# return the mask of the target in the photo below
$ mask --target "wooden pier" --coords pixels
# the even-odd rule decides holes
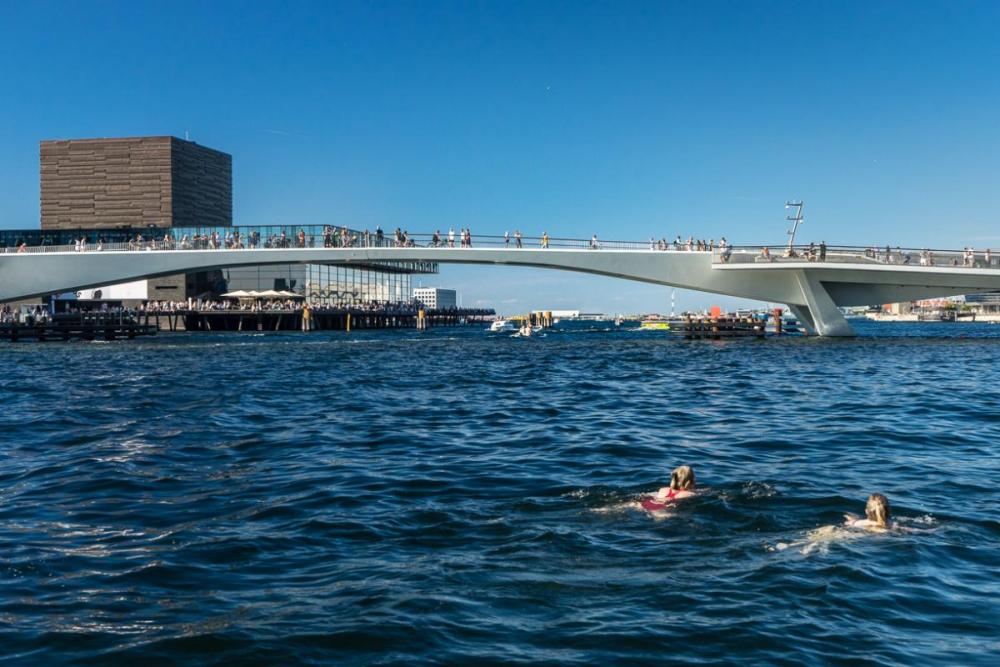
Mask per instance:
[[[676,326],[672,326],[670,330],[688,339],[701,339],[708,338],[715,339],[735,337],[754,337],[763,338],[766,334],[766,321],[758,318],[746,317],[701,317],[685,316]]]
[[[309,308],[307,316],[305,309],[247,310],[196,309],[158,312],[149,310],[140,314],[143,324],[158,328],[162,331],[241,332],[338,330],[346,331],[366,329],[421,328],[485,323],[494,317],[493,310],[475,309],[463,309],[443,311],[422,311],[366,310],[346,308]]]
[[[158,328],[154,325],[142,324],[128,313],[93,311],[91,312],[57,314],[49,318],[38,320],[29,318],[24,321],[8,322],[0,324],[0,338],[13,342],[25,340],[48,341],[67,341],[73,339],[94,340],[133,339],[137,337],[155,335]]]

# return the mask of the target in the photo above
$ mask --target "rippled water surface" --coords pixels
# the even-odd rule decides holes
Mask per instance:
[[[429,331],[248,335],[180,334],[120,343],[0,344],[3,407],[0,439],[0,654],[11,664],[281,664],[526,663],[571,664],[994,664],[1000,649],[1000,463],[1000,325],[870,325],[854,340],[682,341],[647,332],[564,330],[533,341],[491,336],[470,328]],[[665,484],[674,465],[694,465],[701,493],[670,511],[654,515],[634,508],[634,500]],[[888,495],[901,528],[883,535],[837,529],[845,512],[861,513],[872,490]]]

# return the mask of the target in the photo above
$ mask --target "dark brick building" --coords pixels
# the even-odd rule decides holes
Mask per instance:
[[[40,147],[41,177],[41,225],[43,229],[142,227],[153,225],[160,227],[183,226],[223,226],[232,224],[232,159],[230,155],[173,137],[146,137],[42,141]]]
[[[58,140],[42,141],[40,145],[41,184],[41,229],[112,229],[119,228],[228,226],[232,224],[232,159],[230,155],[173,136]],[[176,300],[197,295],[212,287],[214,276],[202,273],[149,280],[149,299]]]

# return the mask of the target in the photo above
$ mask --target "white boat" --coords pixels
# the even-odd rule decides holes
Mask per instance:
[[[517,326],[509,320],[500,318],[493,321],[487,331],[491,333],[508,333],[517,331]]]

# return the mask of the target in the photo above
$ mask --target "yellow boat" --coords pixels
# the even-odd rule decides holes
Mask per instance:
[[[645,330],[670,330],[670,325],[669,321],[661,320],[648,320],[640,322],[640,329]]]

